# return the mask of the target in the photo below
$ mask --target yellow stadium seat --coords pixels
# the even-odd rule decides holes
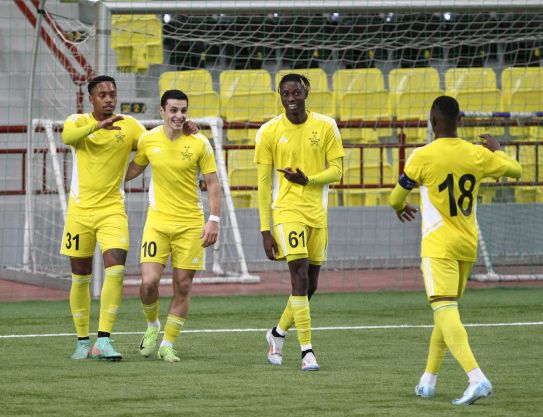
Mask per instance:
[[[258,200],[257,191],[247,190],[249,191],[243,190],[236,190],[231,192],[233,202],[235,208],[258,208]]]
[[[358,120],[370,120],[391,119],[388,104],[388,94],[384,87],[384,78],[381,70],[375,68],[367,69],[337,70],[333,77],[334,92],[339,121]],[[342,133],[342,139],[351,142],[377,143],[380,136],[392,136],[391,128],[343,128]]]
[[[310,82],[310,92],[306,104],[306,109],[335,118],[336,116],[336,111],[333,93],[328,88],[328,83],[327,74],[321,68],[309,68],[307,69],[293,69],[281,70],[276,73],[275,78],[276,92],[283,76],[290,73],[302,74],[308,78]],[[277,95],[277,104],[279,109],[282,109],[282,107],[279,95]]]
[[[459,104],[461,111],[492,112],[501,111],[501,92],[495,88],[492,90],[472,90],[466,91],[460,90],[455,90],[447,91],[446,94],[456,98]],[[481,126],[483,127],[459,127],[458,135],[463,138],[470,141],[478,140],[479,136],[484,133],[489,133],[495,136],[503,136],[505,132],[503,127]]]
[[[427,90],[425,91],[412,91],[397,93],[395,101],[395,108],[393,112],[396,116],[398,120],[420,120],[422,124],[420,128],[404,128],[403,130],[406,135],[406,140],[408,143],[421,142],[427,142],[427,128],[424,121],[426,121],[432,104],[435,99],[442,94],[442,90]]]
[[[368,69],[346,69],[338,70],[334,73],[333,80],[333,86],[336,93],[356,92],[363,91],[367,92],[376,91],[385,91],[384,78],[381,70],[374,68]]]
[[[533,145],[519,145],[518,154],[518,161],[521,165],[523,170],[520,181],[527,182],[543,181],[543,146],[538,146],[537,148]],[[517,155],[516,146],[506,146],[506,152],[514,158],[517,159]],[[538,154],[537,160],[539,164],[538,170],[536,171],[537,166],[536,163],[536,151]],[[535,177],[537,173],[538,178]]]
[[[126,15],[113,15],[112,20],[111,47],[117,52],[117,66],[120,72],[147,72],[150,64],[163,64],[162,31],[162,27],[161,20],[154,15],[142,15],[138,16]]]
[[[390,120],[392,116],[388,107],[388,93],[385,91],[376,91],[372,92],[350,92],[344,93],[338,103],[339,120]]]
[[[242,186],[257,186],[257,169],[256,165],[253,161],[254,153],[254,149],[242,149],[240,150],[228,150],[227,155],[227,162],[229,183],[231,187]],[[253,208],[258,206],[257,190],[232,190],[232,199],[236,208]]]
[[[451,68],[446,71],[445,76],[445,86],[447,91],[479,91],[484,90],[489,91],[493,91],[497,90],[496,75],[492,68],[484,67],[474,67],[470,68]]]
[[[166,90],[174,89],[178,89],[186,93],[189,98],[189,113],[191,118],[210,117],[219,117],[219,101],[218,94],[213,90],[211,73],[204,69],[196,70],[165,72],[159,77],[159,87],[161,96]]]
[[[231,128],[226,130],[226,134],[228,141],[238,144],[254,144],[256,136],[258,129],[248,128],[250,129],[233,129]]]
[[[439,75],[438,71],[435,68],[430,67],[426,68],[417,68],[395,69],[390,71],[389,76],[389,91],[391,92],[398,93],[406,91],[433,91],[441,89]]]
[[[496,82],[496,74],[492,68],[482,67],[476,67],[474,68],[450,68],[445,74],[446,94],[455,98],[459,103],[461,111],[482,112],[496,112],[502,110],[502,99],[500,90],[497,89]],[[490,133],[495,136],[500,136],[504,135],[504,131],[503,127],[460,127],[458,132],[459,136],[467,140],[477,140],[479,135],[486,133]]]
[[[440,80],[438,71],[434,68],[429,67],[427,68],[417,68],[395,69],[390,71],[389,76],[389,105],[391,114],[399,120],[426,120],[433,100],[442,94],[440,86]],[[427,128],[425,126],[418,128],[406,128],[402,130],[406,135],[406,141],[410,143],[426,142]]]
[[[509,98],[509,106],[503,110],[513,112],[532,112],[541,111],[543,108],[543,90],[518,90],[510,93]],[[510,127],[510,135],[521,140],[541,140],[542,134],[542,128],[538,126],[533,126],[529,128],[525,127]]]
[[[381,158],[380,149],[376,148],[363,148],[363,166],[361,171],[361,162],[360,158],[361,152],[361,148],[347,148],[343,164],[343,183],[347,185],[361,184],[370,185],[381,184]],[[343,202],[345,206],[364,206],[386,205],[388,201],[388,195],[391,189],[383,188],[378,188],[362,189],[343,189]],[[383,150],[382,183],[393,183],[392,168],[386,157],[386,151]]]
[[[251,168],[256,169],[256,164],[254,163],[254,159],[255,149],[229,149],[227,153],[227,161],[228,169]],[[250,182],[246,184],[236,184],[239,185],[256,185],[257,181],[256,177],[250,179]]]
[[[501,76],[501,85],[503,93],[504,107],[506,110],[511,102],[510,99],[511,93],[517,91],[527,91],[534,90],[539,91],[543,90],[543,67],[511,67],[503,70]]]
[[[426,120],[428,114],[432,103],[435,98],[442,94],[440,87],[440,83],[439,74],[435,68],[410,68],[408,69],[395,69],[390,72],[389,77],[389,105],[391,113],[399,120],[413,119]],[[406,128],[402,130],[406,135],[406,141],[410,143],[426,142],[427,130],[426,126],[419,128]]]
[[[271,75],[265,70],[226,70],[221,73],[220,78],[220,94],[221,114],[229,121],[267,121],[277,114],[275,93],[271,89]]]

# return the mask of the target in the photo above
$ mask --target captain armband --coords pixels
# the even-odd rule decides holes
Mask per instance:
[[[402,173],[400,177],[398,182],[403,188],[407,190],[411,190],[417,186],[417,182],[411,179],[404,173]]]

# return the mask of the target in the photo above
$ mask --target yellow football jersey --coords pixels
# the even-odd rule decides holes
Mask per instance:
[[[89,209],[96,210],[109,210],[113,212],[124,211],[124,178],[132,150],[135,149],[138,139],[146,130],[144,126],[131,116],[123,115],[124,119],[113,124],[121,130],[99,129],[71,145],[73,158],[72,174],[68,209],[68,213],[82,212]],[[64,123],[63,135],[69,135],[75,129],[98,123],[91,112],[86,114],[74,114],[68,117]]]
[[[308,112],[308,119],[302,124],[292,124],[284,113],[278,116],[261,126],[256,136],[255,163],[271,165],[275,168],[299,168],[308,176],[317,174],[327,169],[327,161],[345,156],[339,130],[334,119],[314,112]],[[302,186],[286,180],[282,174],[274,171],[273,181],[272,212],[273,224],[300,222],[312,227],[321,228],[327,226],[328,185],[312,185]]]
[[[488,177],[497,178],[505,174],[510,165],[509,157],[501,151],[492,152],[480,145],[474,145],[460,138],[440,138],[429,144],[414,151],[405,166],[404,173],[408,178],[400,178],[401,185],[411,180],[420,185],[420,195],[422,218],[422,233],[421,256],[443,258],[467,261],[476,261],[478,237],[476,223],[477,197],[481,180]]]
[[[198,179],[199,172],[205,174],[216,172],[216,165],[213,150],[208,139],[200,133],[187,136],[183,135],[174,140],[169,139],[164,132],[162,125],[150,131],[142,136],[139,142],[134,162],[142,166],[151,165],[151,182],[149,188],[149,209],[147,218],[159,222],[199,226],[204,224],[204,215]]]

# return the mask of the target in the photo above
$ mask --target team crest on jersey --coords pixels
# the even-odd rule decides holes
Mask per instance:
[[[183,156],[183,160],[191,160],[192,154],[190,151],[190,147],[186,146],[185,145],[185,150],[180,154]]]
[[[116,141],[117,143],[122,142],[124,143],[125,141],[125,135],[122,133],[120,132],[115,134]]]
[[[309,139],[311,143],[312,147],[313,145],[317,146],[319,144],[320,140],[319,136],[318,138],[318,132],[313,130],[312,135]]]

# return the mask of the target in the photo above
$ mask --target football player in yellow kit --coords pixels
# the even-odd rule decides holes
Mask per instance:
[[[437,377],[445,352],[449,350],[467,374],[469,385],[462,397],[453,401],[456,405],[469,404],[492,393],[492,386],[481,370],[472,352],[466,331],[460,319],[457,302],[462,296],[477,255],[477,237],[476,214],[477,197],[481,181],[488,177],[497,178],[504,176],[520,178],[521,168],[517,162],[501,151],[499,143],[490,135],[482,135],[485,142],[482,146],[470,143],[457,136],[457,126],[460,119],[459,103],[452,97],[441,96],[436,99],[431,108],[430,119],[436,139],[431,143],[414,151],[406,163],[404,171],[390,197],[390,202],[401,222],[413,220],[417,208],[405,202],[408,192],[418,184],[420,188],[422,221],[421,266],[428,300],[433,311],[435,325],[431,337],[426,369],[415,389],[416,395],[427,398],[434,396]]]
[[[332,118],[307,110],[305,102],[310,90],[309,80],[301,74],[287,74],[280,81],[279,92],[285,112],[261,126],[256,137],[255,161],[258,167],[258,193],[260,224],[265,252],[270,260],[287,260],[291,276],[292,293],[277,326],[270,330],[266,336],[268,344],[268,362],[273,365],[282,365],[282,348],[286,332],[295,323],[302,354],[302,371],[319,371],[311,340],[311,322],[309,300],[316,290],[320,268],[326,259],[328,238],[327,221],[328,185],[341,179],[344,152],[338,127]]]

